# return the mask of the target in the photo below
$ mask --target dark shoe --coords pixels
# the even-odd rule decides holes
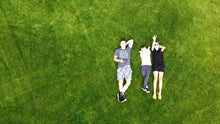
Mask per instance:
[[[146,92],[147,90],[147,89],[142,87],[142,90]]]
[[[124,102],[125,97],[123,93],[124,92],[120,92],[117,94],[118,100],[118,102],[122,103],[123,102]]]
[[[126,101],[127,99],[126,100],[125,95],[122,95],[120,101],[120,103],[122,103]]]
[[[146,88],[146,93],[150,93],[150,92],[149,88]]]

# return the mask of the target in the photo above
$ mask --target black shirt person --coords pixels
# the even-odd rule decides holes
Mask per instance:
[[[163,46],[159,44],[160,43],[156,41],[156,37],[158,36],[154,35],[153,37],[152,48],[151,47],[153,58],[153,67],[152,65],[153,71],[154,79],[153,83],[154,87],[153,99],[157,99],[156,92],[157,84],[158,76],[159,78],[159,86],[158,99],[162,100],[162,94],[161,96],[162,90],[163,80],[164,70],[164,66],[165,68],[163,58],[163,53],[166,48],[166,47]]]
[[[153,70],[158,71],[164,72],[164,66],[163,55],[163,51],[160,49],[158,50],[154,50],[152,51],[153,59]],[[160,48],[160,46],[158,47]]]

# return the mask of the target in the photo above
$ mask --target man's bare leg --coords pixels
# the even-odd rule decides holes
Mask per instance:
[[[127,78],[126,83],[123,88],[122,91],[123,93],[126,92],[126,91],[130,85],[131,84],[131,80],[129,78],[128,80]]]

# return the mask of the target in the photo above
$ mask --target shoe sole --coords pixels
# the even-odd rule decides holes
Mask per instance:
[[[128,100],[126,99],[124,99],[124,100],[119,103],[122,103],[126,101]]]
[[[117,94],[118,100],[118,102],[120,102],[119,98],[119,94]]]
[[[146,93],[150,93],[150,91],[146,91]]]

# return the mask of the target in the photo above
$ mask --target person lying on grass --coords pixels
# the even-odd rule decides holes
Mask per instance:
[[[124,40],[123,39],[120,43],[121,48],[116,49],[115,53],[114,54],[114,61],[117,62],[118,62],[117,74],[117,78],[119,87],[119,93],[117,95],[118,99],[118,103],[119,102],[121,103],[126,101],[125,95],[124,94],[125,92],[128,88],[131,83],[132,75],[132,71],[130,65],[130,55],[131,49],[133,45],[133,39],[132,39],[127,42]],[[123,83],[124,77],[126,79],[126,83],[124,86]],[[129,45],[128,46],[128,47],[125,46]]]
[[[140,52],[139,50],[140,54],[140,55],[142,63],[141,66],[142,64],[141,69],[142,75],[144,79],[142,89],[144,91],[147,93],[150,93],[150,91],[148,87],[148,80],[150,75],[151,67],[151,60],[150,53],[151,55],[150,47],[146,48],[146,46],[142,46]]]
[[[152,48],[151,47],[153,58],[153,66],[152,66],[154,78],[153,84],[154,88],[153,99],[156,99],[157,98],[156,95],[157,81],[159,76],[159,86],[158,99],[162,100],[162,87],[163,83],[164,67],[165,69],[163,58],[163,53],[166,48],[166,47],[163,46],[159,44],[160,43],[156,41],[156,37],[158,36],[154,35],[153,37]]]

